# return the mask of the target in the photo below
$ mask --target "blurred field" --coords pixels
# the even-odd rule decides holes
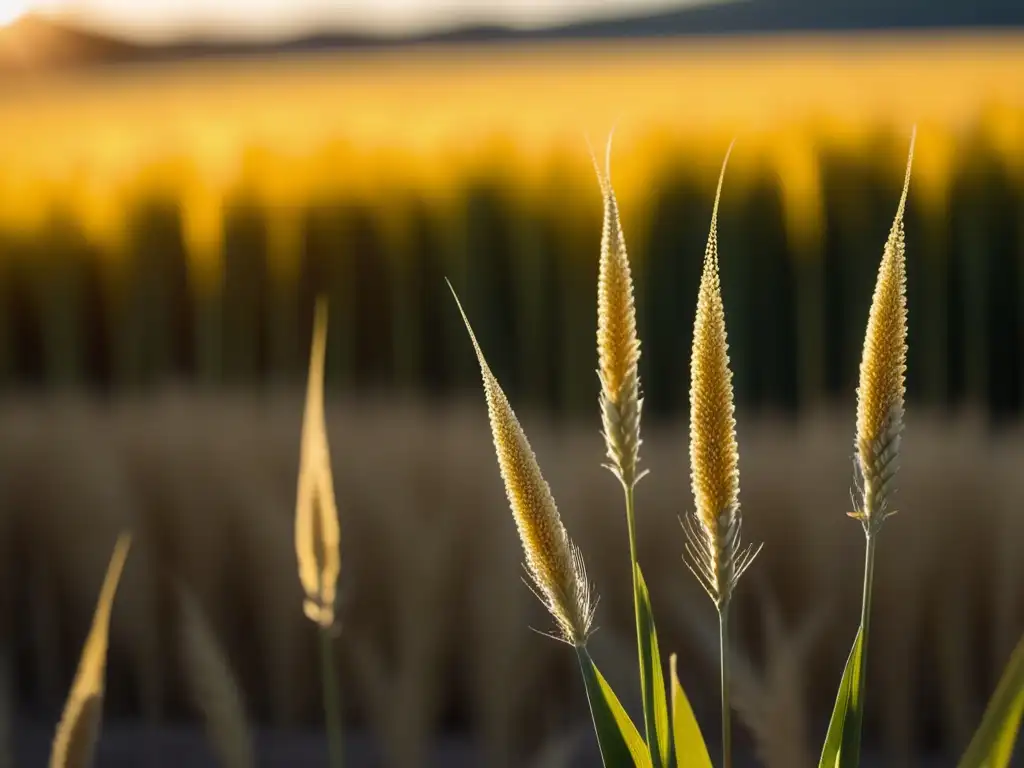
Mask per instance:
[[[0,381],[12,384],[134,388],[177,378],[211,385],[297,381],[304,369],[305,324],[314,292],[330,292],[334,305],[330,383],[438,392],[474,382],[472,367],[455,354],[463,340],[441,278],[451,276],[478,324],[508,339],[492,361],[510,390],[552,410],[582,412],[591,407],[593,296],[600,208],[584,137],[599,145],[615,125],[614,173],[636,269],[649,413],[670,416],[685,390],[686,337],[716,170],[729,139],[739,137],[722,202],[724,280],[742,402],[787,411],[845,394],[851,388],[875,262],[891,217],[911,123],[920,129],[908,224],[911,303],[911,395],[939,407],[967,400],[985,404],[998,416],[1018,413],[1024,394],[1024,237],[1019,226],[1024,205],[1024,48],[1020,34],[747,38],[480,48],[423,48],[299,57],[208,60],[19,77],[0,88]]]
[[[168,593],[176,577],[194,590],[244,691],[254,722],[278,727],[316,724],[319,708],[312,629],[303,618],[291,536],[301,404],[299,394],[245,398],[172,394],[102,406],[75,398],[7,401],[0,410],[3,623],[13,643],[13,686],[33,718],[54,718],[68,684],[115,532],[127,524],[139,533],[113,619],[108,704],[112,718],[139,710],[151,722],[194,716],[174,637],[177,619]],[[328,415],[342,528],[342,648],[348,722],[383,740],[388,765],[417,766],[437,735],[474,741],[490,765],[520,765],[535,750],[571,732],[587,734],[583,696],[564,648],[528,630],[547,628],[548,619],[519,578],[520,550],[492,458],[482,401],[431,409],[388,399],[332,402]],[[879,555],[867,739],[895,765],[912,765],[911,755],[960,754],[1024,622],[1021,561],[1024,437],[1017,428],[991,440],[973,416],[947,420],[911,413],[898,498],[900,513],[884,531]],[[736,694],[770,765],[790,768],[816,753],[857,614],[862,552],[860,528],[847,517],[852,418],[822,413],[797,425],[745,418],[740,412],[742,497],[750,540],[763,540],[766,548],[737,596],[741,660]],[[613,478],[599,467],[603,449],[596,427],[559,429],[528,413],[524,423],[601,596],[595,651],[617,691],[632,693],[631,608],[624,527]],[[638,487],[638,540],[667,650],[680,652],[682,678],[702,722],[715,722],[715,617],[679,558],[684,538],[675,518],[690,507],[685,427],[649,428],[644,453],[653,474]]]
[[[719,238],[740,429],[742,497],[748,536],[767,545],[738,594],[737,706],[769,768],[812,763],[855,624],[861,579],[861,532],[847,512],[857,364],[877,261],[896,207],[911,124],[919,128],[907,226],[910,333],[908,430],[895,518],[882,536],[876,580],[867,733],[870,751],[901,767],[928,753],[948,764],[964,747],[1024,622],[1021,412],[1024,399],[1024,35],[978,34],[743,38],[536,46],[419,48],[98,68],[0,81],[0,638],[0,766],[11,745],[11,709],[40,724],[57,717],[116,531],[126,524],[139,533],[113,617],[108,706],[112,721],[141,714],[150,724],[194,718],[173,590],[180,579],[195,592],[258,724],[277,729],[318,726],[314,631],[303,618],[292,541],[301,403],[314,295],[329,295],[328,415],[342,533],[343,696],[350,728],[376,736],[391,767],[419,766],[436,737],[476,746],[486,766],[517,766],[590,730],[571,657],[527,628],[547,629],[547,617],[519,579],[521,557],[492,454],[478,372],[444,277],[459,291],[495,372],[518,410],[601,595],[595,655],[618,692],[633,691],[627,540],[614,479],[600,468],[594,341],[600,198],[587,150],[616,128],[612,170],[636,278],[645,401],[644,460],[654,473],[637,488],[639,545],[666,652],[679,651],[681,677],[702,723],[717,720],[714,615],[679,558],[684,540],[675,518],[689,509],[685,412],[693,310],[716,176],[728,141],[738,139],[724,187]]]

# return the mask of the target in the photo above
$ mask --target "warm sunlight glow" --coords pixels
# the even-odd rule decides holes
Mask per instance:
[[[145,42],[158,42],[198,35],[233,38],[275,39],[334,30],[360,33],[411,34],[465,24],[509,24],[515,26],[541,25],[625,13],[653,12],[686,4],[721,1],[711,0],[491,0],[0,0],[0,5],[31,2],[34,10],[41,10],[57,18]]]
[[[27,12],[29,4],[28,0],[0,0],[0,26],[6,26],[11,24],[16,21]]]

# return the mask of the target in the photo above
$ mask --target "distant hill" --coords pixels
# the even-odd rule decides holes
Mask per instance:
[[[9,26],[0,30],[0,71],[15,74],[43,69],[106,63],[134,61],[148,53],[145,49],[125,41],[92,32],[59,25],[38,17],[29,15]]]
[[[1024,0],[731,0],[697,7],[526,30],[494,26],[468,26],[430,34],[401,37],[378,37],[331,31],[275,43],[201,42],[145,47],[30,16],[0,32],[0,71],[7,71],[138,61],[187,59],[212,55],[245,55],[409,45],[601,39],[658,38],[681,36],[823,31],[827,32],[884,30],[993,29],[1024,28]]]
[[[1024,0],[731,0],[723,2],[657,13],[590,22],[583,22],[524,32],[495,29],[465,29],[434,36],[440,39],[471,39],[475,37],[534,38],[641,38],[695,35],[799,31],[856,31],[860,30],[1024,27]]]

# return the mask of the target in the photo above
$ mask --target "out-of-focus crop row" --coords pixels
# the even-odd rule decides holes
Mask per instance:
[[[23,79],[0,93],[0,373],[6,384],[143,386],[169,377],[228,384],[302,380],[306,356],[303,326],[316,292],[325,291],[333,304],[327,382],[438,392],[476,382],[462,354],[462,330],[450,315],[443,275],[463,286],[477,327],[509,340],[489,355],[510,396],[557,409],[586,412],[592,401],[592,302],[599,209],[584,136],[597,139],[617,124],[616,183],[634,259],[648,409],[655,414],[676,413],[685,400],[687,310],[699,278],[706,214],[721,152],[738,135],[730,188],[722,202],[723,283],[729,297],[737,396],[746,405],[790,409],[851,392],[877,243],[885,238],[906,129],[919,124],[916,195],[907,214],[912,298],[910,396],[941,407],[969,397],[998,413],[1018,411],[1024,398],[1023,356],[1005,351],[1024,348],[1024,98],[1018,90],[1024,55],[1019,36],[687,41],[640,46],[583,44],[519,49],[426,49],[273,60],[209,61]]]

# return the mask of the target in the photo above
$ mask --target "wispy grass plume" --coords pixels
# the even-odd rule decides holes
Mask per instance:
[[[914,139],[912,135],[906,168],[904,184],[896,215],[883,251],[867,325],[857,391],[857,415],[855,473],[857,496],[853,515],[862,521],[870,536],[891,512],[888,505],[898,464],[899,452],[904,423],[905,382],[907,345],[906,264],[903,222],[913,157]]]
[[[611,182],[610,169],[611,138],[609,137],[604,171],[593,161],[603,196],[604,218],[599,266],[597,347],[601,388],[600,401],[604,437],[610,462],[607,466],[619,479],[630,492],[638,479],[638,471],[642,401],[638,371],[640,344],[637,334],[632,276],[616,198]]]
[[[861,615],[859,629],[844,675],[822,757],[822,763],[831,763],[833,753],[846,764],[856,765],[859,759],[867,674],[867,658],[877,534],[885,520],[894,512],[889,506],[898,464],[903,429],[907,343],[906,268],[903,221],[910,181],[916,130],[911,137],[902,192],[895,217],[883,250],[867,325],[859,377],[855,450],[855,486],[851,516],[861,521],[866,539]]]
[[[687,519],[689,565],[720,611],[727,606],[737,582],[756,554],[755,549],[742,547],[739,496],[738,446],[735,431],[734,400],[718,262],[717,239],[717,219],[720,195],[731,146],[723,163],[716,193],[698,298],[692,343],[690,405],[690,449],[691,475],[695,507],[694,515]]]
[[[340,768],[343,758],[341,714],[332,637],[334,627],[337,580],[340,572],[340,527],[333,486],[329,447],[324,417],[323,382],[328,317],[326,300],[319,297],[316,303],[304,418],[302,430],[295,527],[295,542],[300,580],[305,593],[303,608],[307,617],[317,624],[320,637],[321,663],[325,717],[331,767]]]
[[[671,759],[668,707],[650,600],[638,562],[635,517],[634,488],[643,473],[638,473],[642,401],[638,369],[640,354],[631,271],[610,172],[612,140],[608,137],[604,171],[591,154],[603,197],[604,215],[599,267],[597,345],[601,389],[599,401],[609,469],[620,481],[624,490],[634,603],[641,695],[644,709],[645,739],[654,766],[668,765]]]
[[[453,295],[464,320],[480,365],[494,445],[500,470],[526,558],[525,564],[539,598],[555,620],[560,638],[577,648],[585,646],[591,630],[594,608],[581,554],[566,532],[548,485],[544,479],[529,442],[497,380],[491,372],[460,302],[452,288]]]
[[[305,410],[302,429],[296,511],[295,538],[300,580],[306,596],[303,607],[308,618],[325,629],[334,625],[337,580],[340,570],[340,529],[334,493],[328,441],[324,420],[323,379],[327,329],[327,303],[319,298],[316,304]]]
[[[99,738],[105,682],[105,673],[111,613],[118,586],[131,543],[131,536],[123,533],[117,540],[101,589],[90,630],[53,744],[49,768],[90,768],[93,762],[95,746]]]
[[[719,615],[720,635],[723,761],[726,768],[731,767],[731,727],[729,695],[728,608],[736,584],[759,550],[742,546],[739,495],[738,446],[735,433],[734,400],[718,262],[717,237],[717,216],[724,175],[731,149],[731,145],[723,162],[716,193],[698,296],[692,344],[690,404],[690,448],[691,474],[695,506],[694,515],[686,518],[688,565],[715,604]]]

